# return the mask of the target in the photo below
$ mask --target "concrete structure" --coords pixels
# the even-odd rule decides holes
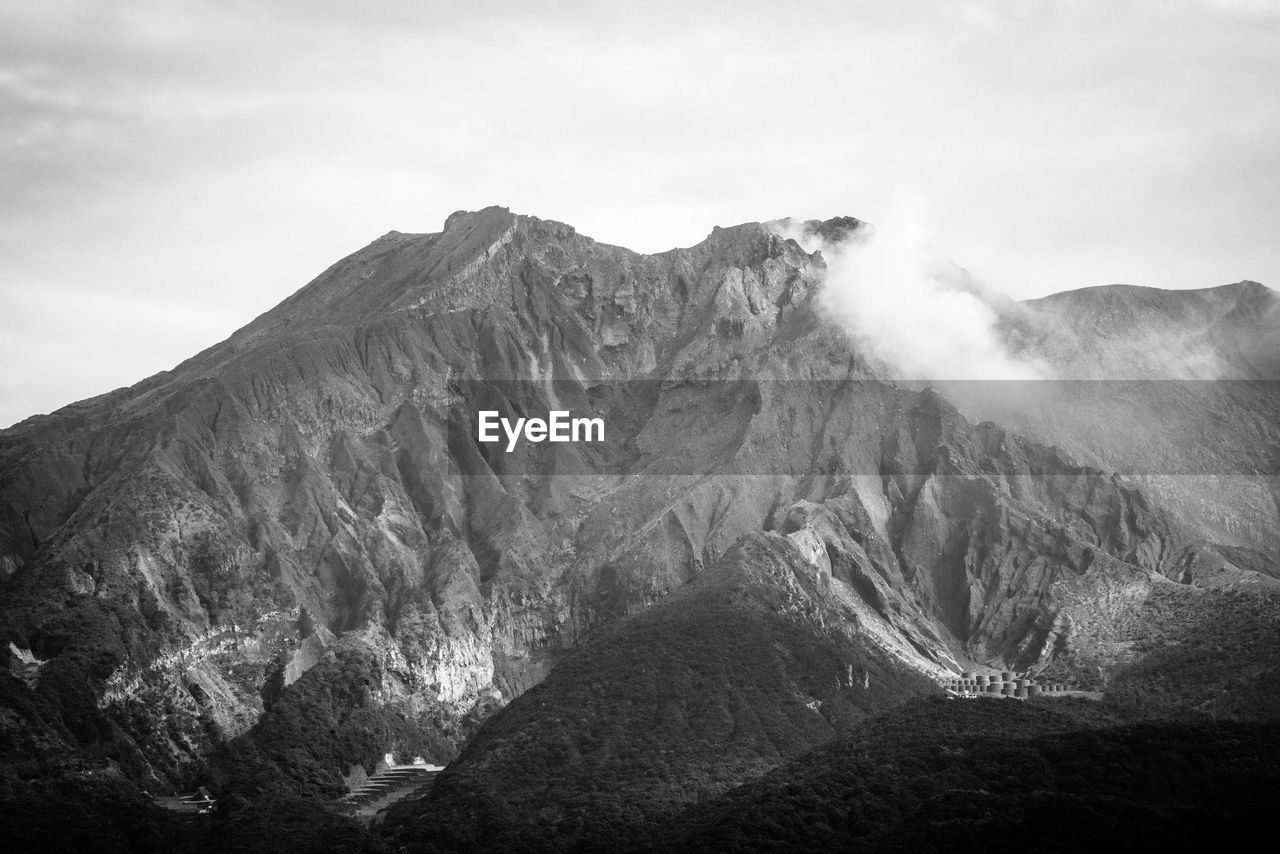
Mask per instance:
[[[953,675],[942,680],[942,686],[951,697],[970,698],[984,696],[995,696],[1022,699],[1066,693],[1068,687],[1060,683],[1040,684],[1029,674],[1020,675],[1007,671],[999,673],[976,673],[967,671],[959,675]]]
[[[406,765],[393,765],[376,774],[360,787],[337,802],[338,809],[367,823],[394,803],[407,798],[427,794],[436,776],[444,769],[439,766],[420,764]]]
[[[201,815],[211,813],[216,806],[216,801],[203,785],[194,792],[164,797],[158,797],[153,800],[159,806],[174,812],[192,815]]]

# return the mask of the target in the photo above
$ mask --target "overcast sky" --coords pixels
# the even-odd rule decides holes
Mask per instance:
[[[241,2],[13,0],[0,5],[0,426],[141,379],[213,344],[302,286],[332,262],[390,230],[436,232],[449,212],[494,204],[569,223],[599,240],[649,252],[696,243],[714,226],[783,216],[885,218],[909,200],[947,256],[993,286],[1022,297],[1114,281],[1183,289],[1252,278],[1280,288],[1280,3],[1261,0],[1162,2],[580,2]]]

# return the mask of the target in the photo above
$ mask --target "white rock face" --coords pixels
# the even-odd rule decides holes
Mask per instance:
[[[831,573],[831,563],[822,539],[812,528],[807,527],[786,536],[798,548],[807,561],[815,567],[822,575],[830,577]]]

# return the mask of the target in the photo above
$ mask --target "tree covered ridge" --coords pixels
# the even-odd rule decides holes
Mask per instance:
[[[1239,721],[1129,721],[1082,701],[1047,700],[1024,703],[990,700],[969,702],[928,699],[887,712],[857,731],[667,823],[663,836],[641,850],[785,851],[827,849],[881,851],[956,850],[1078,850],[1082,844],[1108,850],[1200,850],[1258,827],[1273,808],[1280,773],[1280,724]]]
[[[774,534],[745,538],[704,577],[646,611],[618,623],[562,661],[545,680],[488,721],[439,780],[428,798],[396,808],[388,821],[390,832],[408,841],[443,850],[560,847],[637,832],[658,817],[715,796],[849,730],[869,714],[931,690],[933,684],[855,636],[824,629],[820,621],[802,615],[806,608],[822,611],[821,583],[791,543]]]

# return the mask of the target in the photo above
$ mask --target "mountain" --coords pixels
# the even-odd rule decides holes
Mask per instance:
[[[1254,571],[1273,573],[1280,553],[1280,479],[1280,407],[1280,294],[1253,281],[1200,290],[1173,291],[1118,285],[1077,290],[1016,304],[1006,301],[997,304],[1003,341],[1015,357],[1036,367],[1041,378],[1027,382],[945,383],[950,398],[972,418],[993,420],[1025,436],[1057,446],[1082,463],[1123,474],[1172,513],[1231,551],[1232,559]]]
[[[1022,303],[1035,319],[1023,333],[1039,339],[1038,345],[1028,341],[1029,349],[1044,358],[1054,360],[1063,376],[1080,379],[1131,379],[1274,380],[1280,377],[1280,295],[1257,282],[1243,281],[1235,284],[1196,290],[1168,291],[1147,287],[1116,285],[1073,290]]]
[[[388,819],[389,832],[449,850],[523,850],[602,846],[647,830],[656,817],[725,791],[849,730],[872,713],[934,688],[930,679],[908,669],[858,635],[858,618],[846,588],[804,556],[804,536],[757,533],[743,538],[695,580],[642,613],[619,620],[557,666],[546,679],[489,720],[446,773],[431,797],[405,805]]]
[[[10,647],[10,672],[0,685],[3,774],[21,780],[105,770],[159,793],[208,782],[229,796],[331,798],[391,758],[459,762],[441,778],[439,810],[530,795],[492,792],[492,779],[552,755],[549,740],[518,741],[517,730],[565,736],[565,764],[612,793],[674,808],[698,792],[710,795],[833,737],[878,708],[836,664],[875,671],[870,696],[898,701],[964,669],[1025,669],[1090,690],[1124,684],[1180,686],[1203,676],[1204,656],[1227,655],[1205,678],[1230,695],[1201,713],[1255,717],[1275,672],[1250,660],[1273,627],[1275,394],[1265,380],[1275,352],[1274,293],[1255,285],[1189,295],[1107,288],[995,309],[1011,350],[1043,362],[1074,353],[1082,366],[1129,364],[1137,327],[1161,342],[1192,330],[1242,377],[1133,396],[1096,382],[1086,399],[1056,380],[1001,397],[985,387],[897,382],[824,312],[819,299],[827,262],[768,223],[716,229],[699,245],[648,256],[593,241],[567,225],[489,208],[451,215],[439,234],[388,234],[335,265],[270,312],[169,372],[0,431],[0,622]],[[697,695],[706,678],[706,707],[662,723],[680,733],[665,764],[681,795],[641,780],[603,781],[594,751],[651,751],[644,733],[601,733],[598,719],[645,720],[618,699],[642,701],[669,680]],[[512,421],[556,412],[601,419],[604,436],[585,442],[480,442],[482,411]],[[740,701],[769,725],[747,751],[709,758],[688,736]],[[864,223],[851,217],[792,225],[827,243],[862,237]],[[1200,629],[1236,609],[1252,615],[1249,629],[1228,642]],[[734,671],[715,649],[715,637],[738,638],[759,670]],[[653,671],[629,695],[624,674],[631,650],[654,656]],[[767,614],[780,591],[801,590],[799,613]],[[1221,480],[1215,489],[1158,483],[1167,475]],[[1171,631],[1184,646],[1171,671],[1159,659]],[[1127,441],[1136,424],[1169,426],[1154,439]],[[1150,415],[1167,404],[1181,413],[1171,422]],[[819,687],[805,673],[836,673]]]

